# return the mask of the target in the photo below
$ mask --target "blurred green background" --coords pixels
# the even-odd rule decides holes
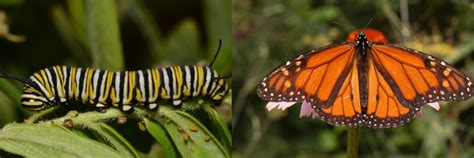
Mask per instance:
[[[343,2],[334,0],[315,1],[305,0],[241,0],[232,2],[233,61],[236,65],[233,69],[234,81],[233,85],[234,89],[233,98],[234,102],[232,127],[234,140],[233,157],[325,157],[330,156],[345,157],[347,136],[347,129],[343,127],[333,127],[321,121],[308,118],[299,118],[300,104],[295,105],[284,111],[274,110],[268,113],[265,107],[266,103],[257,97],[255,89],[263,77],[278,65],[308,49],[343,41],[352,30],[364,27],[372,17],[373,21],[367,27],[381,30],[389,39],[390,43],[395,43],[432,54],[445,60],[472,76],[474,75],[474,2],[459,0],[444,1],[440,0],[424,1],[418,0],[410,1],[406,0],[394,1],[385,0],[375,1],[347,1]],[[414,157],[472,157],[474,153],[473,141],[474,133],[474,100],[462,102],[441,103],[441,110],[437,112],[426,106],[422,108],[424,115],[398,128],[382,129],[370,129],[365,127],[361,129],[359,153],[362,157],[383,157],[387,155]]]
[[[222,48],[213,68],[223,76],[230,74],[232,66],[231,59],[231,22],[230,1],[212,0],[177,0],[173,1],[137,0],[116,0],[116,12],[119,23],[119,43],[117,52],[101,52],[96,49],[98,44],[93,42],[95,33],[90,28],[87,17],[89,9],[85,0],[0,0],[0,70],[5,73],[13,74],[25,79],[38,70],[56,65],[60,65],[99,68],[105,68],[117,70],[134,70],[163,67],[173,65],[207,65],[216,53],[219,39],[223,41]],[[22,121],[34,113],[20,107],[20,96],[23,85],[13,80],[0,79],[0,128],[9,123]],[[154,141],[149,134],[139,131],[137,126],[133,123],[125,128],[118,127],[119,132],[124,132],[127,138],[136,138],[130,140],[133,146],[143,153],[149,153]],[[217,110],[226,123],[230,125],[232,116],[230,106],[224,106]],[[232,84],[232,80],[227,80],[228,84]],[[56,115],[61,117],[65,113]],[[99,13],[97,17],[104,16]],[[110,62],[105,64],[104,60]]]

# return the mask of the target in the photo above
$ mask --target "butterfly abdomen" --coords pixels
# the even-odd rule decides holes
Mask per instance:
[[[207,97],[216,101],[221,100],[228,90],[228,88],[223,78],[215,71],[211,68],[206,66],[175,66],[157,69],[150,69],[134,71],[113,71],[85,68],[80,68],[61,66],[56,66],[44,69],[32,75],[29,79],[34,85],[27,85],[22,96],[22,104],[25,108],[33,110],[40,110],[44,108],[32,99],[40,100],[46,103],[63,103],[71,101],[79,101],[85,103],[94,105],[100,108],[108,106],[118,107],[125,111],[131,110],[133,105],[142,105],[152,109],[156,108],[159,101],[170,101],[175,105],[181,104],[182,99],[200,96]]]
[[[366,63],[369,63],[370,57],[371,59],[370,53],[366,52],[370,49],[370,44],[365,35],[357,36],[356,47],[357,56],[356,63],[358,75],[360,102],[362,113],[366,113],[367,109],[369,93],[368,95],[368,79],[369,65]]]

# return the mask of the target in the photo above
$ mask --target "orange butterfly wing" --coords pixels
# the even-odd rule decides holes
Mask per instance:
[[[358,66],[358,61],[355,61],[351,67],[350,74],[346,76],[337,96],[331,106],[323,107],[317,107],[313,106],[314,111],[317,113],[320,118],[324,120],[330,124],[336,125],[353,126],[357,126],[361,124],[363,119],[362,111],[360,101],[359,85]]]
[[[371,48],[372,59],[370,63],[369,80],[369,99],[366,114],[367,114],[366,125],[373,128],[382,127],[396,127],[410,121],[416,112],[420,110],[420,106],[427,103],[450,100],[465,100],[469,98],[473,95],[472,88],[472,84],[469,77],[461,72],[455,69],[450,65],[443,61],[427,54],[410,49],[386,43],[382,44],[374,43]]]
[[[415,113],[415,109],[414,111],[400,103],[392,89],[376,67],[372,61],[370,61],[368,74],[367,93],[368,95],[366,105],[361,105],[360,98],[358,69],[357,68],[357,61],[343,85],[342,90],[336,100],[331,106],[324,108],[318,108],[314,110],[322,119],[333,125],[342,125],[351,127],[365,125],[372,128],[378,128],[394,126],[395,127],[409,121]]]
[[[262,83],[257,89],[257,94],[265,100],[273,102],[299,102],[306,101],[311,103],[312,107],[319,117],[332,125],[357,126],[366,125],[372,128],[396,127],[410,121],[422,104],[440,101],[455,100],[455,101],[469,99],[473,94],[473,86],[469,77],[440,59],[418,51],[386,43],[385,37],[381,34],[380,40],[373,43],[368,42],[370,55],[366,63],[361,63],[357,57],[356,45],[365,41],[354,41],[361,32],[354,32],[354,38],[340,44],[332,45],[308,52],[281,65],[264,78]],[[366,66],[368,72],[360,74],[359,65]],[[376,37],[381,32],[376,32],[368,39]],[[361,77],[366,79],[366,84],[360,81]],[[360,87],[365,85],[367,88]]]
[[[470,78],[466,75],[445,62],[435,57],[418,51],[390,44],[374,44],[371,50],[374,57],[375,64],[378,69],[381,70],[382,74],[390,83],[396,95],[404,105],[417,107],[418,109],[422,104],[440,101],[457,101],[469,99],[473,94],[473,86]]]
[[[369,75],[368,84],[368,99],[365,118],[364,123],[369,127],[373,128],[392,127],[396,127],[410,121],[415,114],[418,109],[414,109],[405,105],[400,102],[392,88],[386,78],[384,78],[380,70],[376,67],[374,62],[371,59],[369,70],[368,77]]]
[[[312,104],[314,109],[318,104],[318,107],[322,107],[330,105],[335,99],[346,77],[351,69],[355,54],[354,44],[342,43],[336,45],[332,45],[308,52],[297,57],[279,66],[268,75],[263,80],[257,89],[257,94],[263,99],[267,101],[278,102],[301,102],[305,99]]]

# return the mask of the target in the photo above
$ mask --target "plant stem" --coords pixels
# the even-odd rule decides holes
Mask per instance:
[[[28,124],[32,124],[35,123],[43,117],[53,112],[57,109],[57,106],[55,106],[39,112],[35,114],[30,116],[29,118],[24,121],[24,122]]]
[[[124,115],[120,110],[113,108],[114,109],[109,109],[105,112],[89,112],[78,114],[76,111],[76,114],[72,114],[71,112],[62,117],[57,118],[43,123],[50,123],[60,125],[62,125],[65,120],[69,119],[73,121],[75,126],[80,125],[84,125],[91,124],[99,122],[105,122],[112,119],[116,119],[117,117],[124,116]]]
[[[359,138],[359,134],[360,128],[358,127],[354,127],[356,128],[348,128],[348,135],[347,148],[347,152],[348,158],[357,158],[358,156],[358,152]]]
[[[122,70],[124,66],[124,60],[122,51],[122,47],[120,37],[118,17],[117,14],[115,0],[86,0],[87,9],[88,25],[89,34],[92,57],[94,61],[94,66],[100,68],[106,68],[110,70]]]

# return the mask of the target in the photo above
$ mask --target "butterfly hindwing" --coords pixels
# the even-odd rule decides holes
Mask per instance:
[[[376,67],[374,62],[371,60],[368,75],[368,101],[366,110],[363,122],[369,127],[374,128],[396,127],[410,121],[411,119],[419,109],[407,106],[401,103],[397,97],[394,90],[383,76],[380,70]]]
[[[357,61],[354,62],[349,73],[345,78],[343,83],[338,94],[335,99],[330,106],[324,107],[313,107],[314,111],[317,113],[320,118],[326,121],[330,124],[337,125],[341,125],[353,127],[362,124],[363,117],[362,112],[360,101],[359,84],[359,79],[357,65]]]

